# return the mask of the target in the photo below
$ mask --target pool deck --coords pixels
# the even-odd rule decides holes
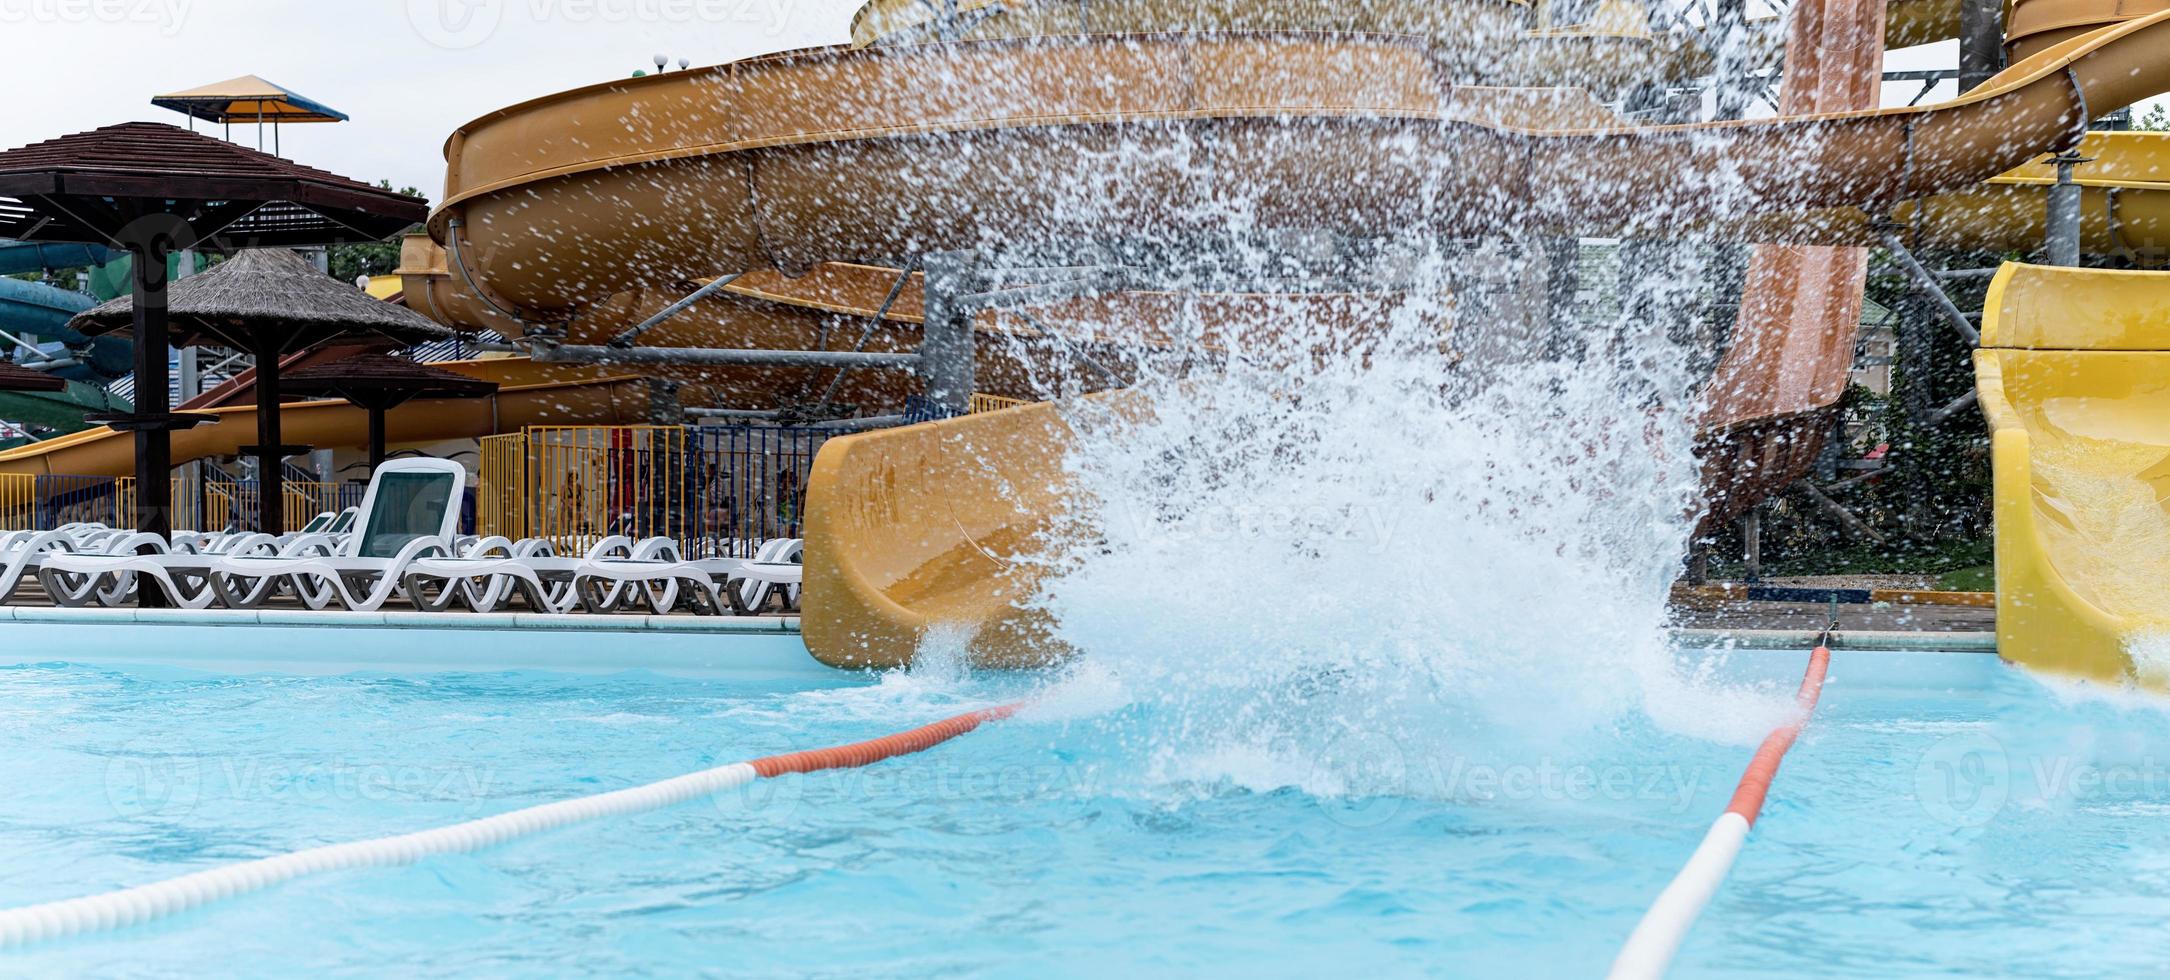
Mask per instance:
[[[221,627],[273,626],[295,628],[318,628],[459,631],[609,632],[695,634],[799,634],[799,619],[794,616],[615,615],[390,611],[370,612],[270,608],[251,610],[211,610],[67,608],[50,606],[0,606],[0,623],[107,625],[179,625]]]

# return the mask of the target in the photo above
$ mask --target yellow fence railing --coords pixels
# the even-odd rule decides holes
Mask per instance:
[[[516,541],[528,537],[528,502],[527,482],[528,436],[523,432],[481,438],[481,445],[476,508],[477,530],[480,535],[500,535]]]
[[[836,431],[781,426],[719,427],[634,426],[630,427],[538,427],[482,440],[476,526],[480,534],[547,539],[562,554],[584,552],[605,536],[668,537],[678,541],[686,557],[751,556],[763,540],[802,537],[805,487],[815,454]]]
[[[130,477],[92,477],[61,475],[0,475],[0,530],[50,530],[69,523],[95,523],[115,527],[133,527],[135,519],[135,480]]]
[[[359,506],[366,491],[365,484],[282,481],[280,511],[284,531],[291,532],[303,528],[320,513],[339,513],[346,508]],[[260,485],[254,482],[208,481],[204,484],[203,513],[205,529],[256,529],[262,496]]]
[[[975,393],[971,398],[968,411],[973,414],[995,411],[1031,404],[1029,400]]]
[[[562,553],[582,553],[606,536],[625,535],[636,539],[658,536],[684,539],[691,510],[686,428],[674,426],[627,426],[623,427],[530,427],[521,433],[484,439],[476,517],[480,533],[549,540]]]
[[[38,507],[37,476],[26,474],[0,474],[0,530],[33,530]]]
[[[0,474],[0,530],[49,530],[69,523],[96,523],[114,527],[135,526],[136,482],[133,477],[48,476]],[[203,481],[200,501],[184,498],[190,484],[177,478],[170,485],[174,525],[204,530],[255,529],[261,492],[257,483],[242,481]],[[286,531],[298,530],[319,514],[359,506],[367,486],[357,483],[285,482],[281,491],[281,513]]]

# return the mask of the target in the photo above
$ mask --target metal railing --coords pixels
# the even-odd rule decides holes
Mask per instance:
[[[499,535],[515,540],[529,538],[527,466],[529,437],[523,432],[481,438],[477,501],[478,534]]]
[[[973,414],[995,411],[1031,404],[1031,400],[1001,397],[992,395],[975,393],[971,398],[969,412]]]
[[[98,523],[113,527],[134,527],[135,478],[61,475],[0,475],[0,530],[51,530],[68,523]],[[200,501],[184,501],[185,483],[177,478],[171,484],[177,524],[202,525],[197,530],[256,530],[260,485],[255,481],[203,481]],[[335,512],[361,505],[368,487],[360,483],[287,482],[283,486],[281,510],[287,531],[299,529],[320,513]]]
[[[52,530],[69,523],[98,523],[113,527],[128,527],[134,525],[135,485],[134,478],[60,475],[0,475],[0,530]]]
[[[687,538],[686,515],[693,509],[688,498],[686,429],[676,426],[631,426],[623,427],[530,427],[521,433],[483,439],[476,519],[480,533],[549,540],[562,553],[581,553],[606,536]]]
[[[692,498],[700,504],[690,519],[690,534],[683,540],[686,548],[704,557],[751,557],[763,540],[804,537],[804,510],[806,489],[815,456],[828,439],[844,434],[831,430],[795,427],[705,427],[699,428],[693,438],[694,458],[689,475],[695,480]]]
[[[350,507],[360,507],[368,486],[360,483],[289,482],[282,482],[280,512],[285,531],[297,531],[322,512],[336,513]],[[204,485],[203,516],[207,530],[257,531],[262,491],[259,481],[207,481]]]
[[[478,533],[549,540],[562,553],[582,552],[606,535],[661,536],[679,540],[686,557],[750,557],[763,540],[803,537],[805,489],[814,456],[824,442],[840,433],[823,429],[767,426],[637,427],[538,427],[482,440],[477,516]]]

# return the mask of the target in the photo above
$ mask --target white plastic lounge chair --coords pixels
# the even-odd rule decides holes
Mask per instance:
[[[54,556],[76,552],[80,548],[77,536],[67,529],[41,532],[13,532],[0,541],[0,605],[9,602],[25,579],[34,578],[43,564]]]
[[[637,543],[628,557],[590,558],[582,562],[574,578],[576,596],[583,610],[595,615],[632,611],[667,613],[684,604],[697,614],[710,615],[721,613],[723,602],[711,572],[701,562],[683,561],[676,541],[658,537]]]
[[[58,604],[71,607],[120,605],[135,596],[144,580],[156,584],[174,608],[205,609],[220,599],[211,582],[211,570],[224,558],[244,556],[295,557],[326,555],[334,549],[331,540],[320,534],[294,536],[282,546],[281,539],[258,533],[242,533],[216,540],[207,552],[168,547],[157,535],[137,534],[115,539],[108,555],[63,554],[49,557],[37,574],[49,597]]]
[[[776,539],[766,543],[757,551],[753,561],[741,563],[741,567],[728,577],[736,584],[731,590],[734,611],[744,614],[764,612],[772,598],[780,596],[787,611],[797,607],[803,576],[800,563],[804,548],[803,539]]]
[[[633,558],[636,543],[624,536],[609,536],[590,548],[585,556],[557,556],[548,541],[530,540],[492,547],[490,542],[460,558],[421,558],[408,566],[403,587],[410,602],[424,611],[442,611],[460,603],[478,612],[494,612],[518,597],[533,611],[557,614],[569,612],[578,602],[575,590],[575,575],[590,561]]]
[[[407,566],[420,558],[452,555],[459,517],[458,503],[465,486],[465,469],[456,462],[432,459],[402,459],[388,462],[376,469],[356,519],[357,531],[331,554],[305,557],[224,557],[211,568],[212,583],[223,601],[238,608],[249,608],[269,597],[270,591],[260,587],[269,579],[282,583],[312,609],[322,609],[334,602],[351,611],[376,611],[397,593]]]

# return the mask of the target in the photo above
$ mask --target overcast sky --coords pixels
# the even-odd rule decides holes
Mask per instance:
[[[184,124],[185,117],[150,106],[151,96],[254,73],[352,115],[348,124],[288,127],[282,137],[287,157],[355,178],[419,187],[433,199],[442,191],[442,141],[460,124],[495,108],[574,86],[630,75],[660,53],[705,65],[776,50],[842,41],[857,0],[0,0],[0,33],[8,42],[0,73],[8,107],[0,119],[0,148],[123,121],[152,120]],[[1893,55],[1890,69],[1948,67],[1956,60],[1956,41]],[[1913,86],[1897,86],[1890,93],[1899,103],[1912,96]]]

